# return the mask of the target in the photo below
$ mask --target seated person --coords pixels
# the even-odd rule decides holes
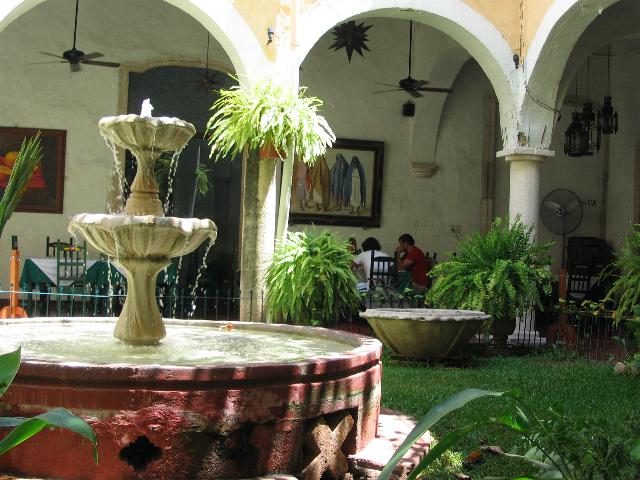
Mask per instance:
[[[354,267],[362,270],[366,275],[368,281],[371,282],[371,273],[372,253],[373,251],[373,258],[382,257],[389,257],[389,255],[381,251],[381,246],[377,239],[370,237],[363,241],[362,246],[363,251],[357,255],[354,261]],[[373,273],[385,273],[377,271]]]
[[[410,281],[407,287],[419,292],[424,292],[427,288],[427,274],[429,263],[423,251],[416,246],[413,237],[409,234],[403,234],[398,238],[399,243],[395,250],[397,263],[399,272],[408,272],[410,275]]]

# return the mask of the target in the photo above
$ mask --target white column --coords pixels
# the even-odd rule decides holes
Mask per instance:
[[[510,218],[514,218],[519,214],[523,223],[533,226],[532,239],[537,237],[540,195],[540,165],[546,158],[553,157],[555,153],[553,151],[537,149],[526,147],[505,149],[497,153],[497,157],[504,157],[510,166],[510,183],[509,212]]]
[[[512,220],[519,214],[523,223],[534,226],[531,239],[534,243],[537,239],[540,197],[540,166],[545,159],[555,156],[553,151],[524,147],[517,147],[503,150],[496,153],[497,157],[504,157],[509,164],[510,178],[509,215]],[[534,328],[534,321],[533,312],[529,312],[530,322],[525,322],[525,318],[519,318],[514,332],[509,337],[509,342],[526,345],[539,342],[544,339],[536,339],[537,335]]]

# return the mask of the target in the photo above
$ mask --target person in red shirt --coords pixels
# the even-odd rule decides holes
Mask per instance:
[[[399,272],[406,271],[410,273],[411,278],[409,287],[417,291],[424,292],[427,288],[427,278],[428,262],[426,257],[422,250],[417,247],[413,238],[410,234],[403,234],[398,239],[399,243],[396,249],[396,259]]]

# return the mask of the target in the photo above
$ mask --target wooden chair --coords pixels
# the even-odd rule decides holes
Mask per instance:
[[[49,236],[47,236],[46,241],[46,257],[55,257],[56,255],[57,246],[59,245],[64,248],[70,248],[73,244],[73,238],[70,238],[69,243],[62,242],[58,239],[54,241],[51,241]]]
[[[56,284],[58,288],[72,285],[77,286],[83,285],[86,271],[86,262],[87,254],[85,241],[82,245],[73,244],[67,245],[62,242],[57,242],[55,247],[56,253]]]

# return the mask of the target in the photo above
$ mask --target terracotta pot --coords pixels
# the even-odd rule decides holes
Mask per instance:
[[[457,352],[466,346],[473,335],[490,316],[477,311],[426,309],[369,309],[359,315],[367,320],[380,340],[395,353],[404,356],[422,358],[442,358]]]
[[[270,144],[262,146],[259,150],[259,155],[260,159],[274,159],[272,160],[283,158],[286,156],[281,154],[280,154],[274,146]]]

